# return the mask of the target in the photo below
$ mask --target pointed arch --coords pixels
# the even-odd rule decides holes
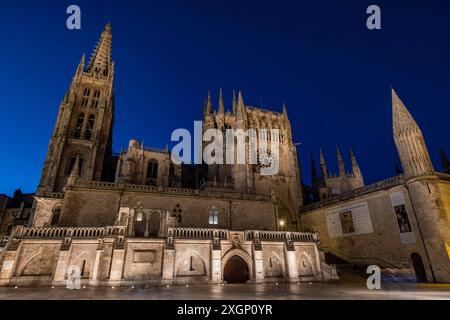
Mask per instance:
[[[245,251],[241,249],[233,248],[235,249],[230,249],[222,258],[222,279],[224,273],[225,267],[229,259],[235,256],[237,256],[243,259],[246,263],[248,268],[249,274],[249,278],[250,280],[254,279],[254,275],[253,260],[249,254]]]
[[[78,116],[75,127],[74,131],[73,136],[75,139],[80,139],[85,117],[85,115],[82,111]]]

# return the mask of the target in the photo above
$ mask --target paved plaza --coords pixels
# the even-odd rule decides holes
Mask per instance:
[[[69,290],[65,288],[0,288],[0,300],[73,300],[77,299],[86,300],[301,300],[324,299],[338,299],[351,300],[355,299],[372,300],[443,300],[450,300],[450,285],[384,284],[381,290],[369,290],[362,285],[338,284],[311,284],[268,284],[222,285],[177,286],[169,287],[141,287],[133,288],[129,287],[117,288],[87,288],[79,290]]]

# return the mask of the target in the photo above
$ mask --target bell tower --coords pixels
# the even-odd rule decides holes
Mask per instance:
[[[52,135],[38,188],[38,192],[46,191],[51,192],[57,192],[62,191],[68,180],[74,166],[78,165],[78,174],[81,179],[92,180],[101,180],[103,167],[105,162],[112,152],[112,132],[114,113],[114,63],[111,58],[112,28],[109,22],[105,27],[87,67],[85,65],[85,55],[81,59],[69,88],[60,105],[55,127]]]

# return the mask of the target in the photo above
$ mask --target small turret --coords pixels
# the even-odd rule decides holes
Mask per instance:
[[[224,109],[224,104],[223,97],[222,88],[220,88],[219,93],[219,114],[223,114],[225,110]]]
[[[325,158],[323,152],[322,148],[320,148],[320,166],[322,174],[322,177],[327,178],[328,178],[329,175],[327,166]]]
[[[341,152],[338,145],[336,147],[337,155],[337,159],[339,171],[339,175],[340,177],[344,177],[346,176],[346,172],[345,165]]]
[[[450,161],[449,161],[447,156],[442,146],[439,146],[439,148],[441,160],[442,169],[444,173],[450,174]]]
[[[355,155],[351,147],[350,148],[350,154],[351,158],[352,172],[355,178],[359,179],[362,183],[363,185],[364,183],[363,177],[358,163]]]

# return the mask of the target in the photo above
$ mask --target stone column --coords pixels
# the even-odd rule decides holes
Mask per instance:
[[[4,254],[2,262],[0,266],[0,285],[2,286],[9,285],[11,276],[13,276],[14,271],[15,271],[18,254],[18,250],[7,250],[7,248],[5,248],[6,252]]]
[[[71,245],[71,240],[70,238],[66,238],[62,244],[60,250],[56,267],[55,273],[53,278],[53,282],[58,285],[58,284],[62,284],[66,279],[67,271],[69,266],[69,262]]]
[[[90,281],[90,285],[98,285],[98,276],[100,264],[100,262],[104,249],[103,251],[103,247],[99,247],[96,252],[96,255],[93,268],[92,277]]]
[[[221,256],[222,254],[220,248],[217,250],[213,249],[211,255],[212,259],[211,260],[211,279],[213,283],[221,283],[222,281],[222,269]]]
[[[286,250],[285,253],[286,258],[287,274],[288,278],[290,282],[297,282],[299,279],[298,269],[297,262],[297,254],[295,250],[296,249],[292,250]]]
[[[113,285],[120,285],[120,283],[122,279],[124,263],[125,255],[125,246],[124,239],[118,239],[114,244],[113,252],[112,256],[110,276],[110,284]]]
[[[320,257],[320,255],[317,244],[315,242],[314,246],[315,258],[316,268],[313,269],[317,270],[317,274],[315,274],[316,280],[321,281],[323,281],[322,265]]]
[[[173,282],[175,274],[175,250],[173,249],[165,249],[164,251],[163,266],[163,282],[169,283],[169,284]]]
[[[264,268],[263,259],[262,250],[255,250],[254,253],[254,264],[255,268],[254,269],[255,271],[254,280],[256,283],[260,283],[264,282],[264,277],[265,279],[264,272]]]

